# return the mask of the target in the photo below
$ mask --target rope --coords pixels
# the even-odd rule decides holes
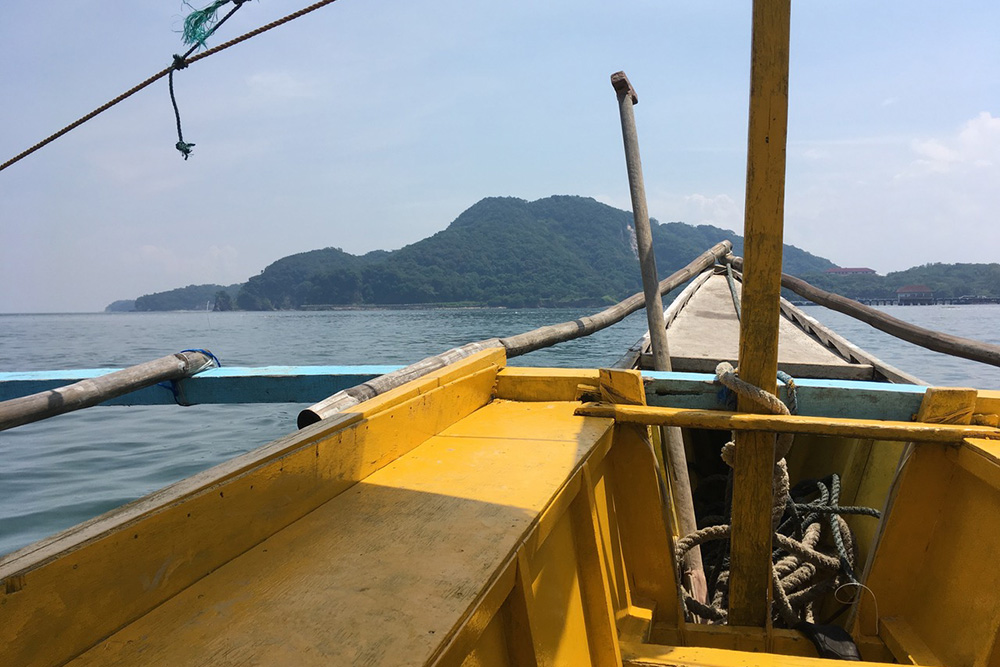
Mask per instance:
[[[840,478],[835,473],[824,480],[799,483],[790,489],[785,457],[791,445],[791,437],[779,436],[776,447],[772,489],[773,496],[772,513],[773,538],[772,577],[773,589],[772,618],[777,623],[793,629],[803,622],[815,623],[814,605],[822,596],[846,585],[860,585],[854,573],[857,556],[855,539],[842,515],[851,514],[877,517],[881,514],[872,508],[839,506]],[[695,600],[686,588],[678,581],[685,610],[691,620],[698,617],[712,623],[726,623],[728,616],[729,554],[732,472],[727,476],[726,507],[722,515],[702,519],[707,524],[676,542],[675,555],[678,563],[695,546],[710,544],[704,550],[710,603],[705,604]],[[790,410],[777,397],[740,379],[730,364],[724,363],[716,368],[719,381],[737,395],[745,397],[773,414],[789,414]],[[723,447],[722,458],[732,467],[736,446],[730,441]],[[787,385],[794,404],[794,382],[789,375],[780,378]]]
[[[213,366],[220,368],[222,367],[220,360],[211,352],[205,349],[197,348],[185,349],[181,351],[181,353],[190,352],[197,352],[207,356],[211,362],[202,367],[199,371]]]
[[[176,379],[158,383],[156,385],[171,391],[174,401],[178,405],[186,407],[193,405],[187,401],[182,387]],[[199,373],[208,368],[217,367],[221,367],[222,365],[218,358],[211,352],[205,349],[196,348],[182,350],[180,354],[188,352],[198,352],[209,358],[202,366],[192,371],[192,375]]]
[[[0,165],[1,171],[24,158],[76,128],[162,78],[169,75],[174,69],[174,64],[151,76],[137,85],[34,145]],[[249,39],[335,2],[337,0],[322,0],[316,3],[256,29],[229,41],[207,50],[185,60],[188,65],[215,54]]]
[[[777,370],[777,377],[782,383],[786,385],[786,393],[788,401],[788,409],[791,414],[798,414],[797,405],[796,387],[793,378],[783,371]],[[730,261],[726,261],[726,271],[727,281],[738,321],[741,321],[741,301],[739,292],[736,288],[732,265]]]
[[[739,378],[737,372],[729,362],[721,362],[716,369],[716,375],[719,382],[739,396],[749,399],[772,414],[783,415],[789,415],[790,411],[776,396]],[[775,462],[785,457],[791,446],[792,436],[788,434],[781,434],[778,438],[775,450]],[[727,460],[727,456],[731,457],[724,447],[723,454],[724,460],[732,466],[731,460]]]
[[[798,414],[797,395],[797,387],[793,378],[786,372],[779,370],[777,372],[777,379],[783,383],[786,387],[787,406],[790,414]]]
[[[186,161],[189,157],[195,144],[184,141],[179,110],[174,89],[174,72],[188,66],[187,58],[199,48],[205,46],[205,41],[237,11],[241,8],[246,0],[216,0],[209,7],[193,12],[185,19],[183,35],[183,41],[193,46],[182,55],[173,55],[173,63],[168,76],[168,84],[170,97],[175,117],[178,139],[175,146]],[[234,7],[217,22],[215,18],[217,10],[230,1],[234,2]]]
[[[184,57],[174,54],[174,64],[168,77],[168,84],[171,101],[175,117],[178,137],[178,142],[174,145],[181,153],[186,161],[196,144],[184,142],[180,114],[175,95],[173,76],[174,71],[188,67]]]

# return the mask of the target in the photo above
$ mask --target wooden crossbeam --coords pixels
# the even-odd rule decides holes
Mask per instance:
[[[959,444],[966,438],[1000,439],[1000,429],[987,426],[981,426],[819,417],[792,415],[787,416],[677,408],[600,404],[593,403],[577,408],[576,415],[611,418],[617,422],[656,426],[672,426],[746,432],[808,434],[879,440],[925,442]]]

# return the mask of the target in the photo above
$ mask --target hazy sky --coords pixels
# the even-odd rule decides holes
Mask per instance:
[[[579,194],[630,209],[616,102],[609,76],[624,69],[640,94],[636,114],[651,216],[742,230],[751,1],[594,1],[340,0],[332,5],[193,65],[175,76],[186,140],[198,144],[188,162],[179,156],[166,78],[0,174],[0,312],[97,311],[112,301],[191,284],[242,282],[284,255],[332,245],[353,253],[402,247],[442,229],[469,206],[485,196],[513,196],[531,200],[555,194]],[[882,273],[928,262],[1000,261],[1000,3],[991,0],[957,3],[905,0],[799,0],[793,6],[785,240],[845,266],[869,266]],[[5,0],[0,7],[0,163],[165,67],[184,47],[177,32],[188,9],[178,0],[76,0],[53,5],[29,0]],[[310,0],[260,0],[246,4],[209,44],[219,43],[307,5]]]

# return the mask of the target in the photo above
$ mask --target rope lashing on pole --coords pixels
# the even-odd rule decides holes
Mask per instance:
[[[797,414],[797,403],[796,386],[792,377],[785,372],[779,369],[777,372],[777,379],[786,385],[786,395],[788,403],[788,408],[791,414]],[[727,281],[737,318],[737,322],[741,320],[741,302],[739,292],[736,287],[734,274],[732,264],[728,259],[725,263]]]
[[[775,451],[772,516],[774,548],[772,574],[774,596],[772,617],[777,624],[792,628],[815,622],[815,603],[824,595],[846,584],[860,585],[854,573],[857,560],[857,547],[852,533],[842,515],[880,516],[879,511],[865,507],[839,506],[840,478],[834,474],[823,480],[804,481],[790,488],[785,458],[792,444],[791,435],[778,435]],[[705,517],[701,528],[677,541],[675,548],[678,563],[692,547],[705,545],[709,600],[707,604],[699,602],[678,582],[688,618],[700,617],[714,624],[727,623],[729,580],[728,556],[731,536],[731,508],[732,474],[730,470],[727,481],[725,512],[721,516]],[[721,363],[717,368],[717,380],[731,391],[749,398],[768,412],[787,415],[794,412],[775,396],[743,381],[729,363]],[[730,441],[722,448],[722,458],[731,468],[736,458],[736,446]],[[794,397],[794,381],[786,374],[781,379]],[[823,546],[822,536],[827,533],[833,546]]]
[[[187,58],[194,53],[197,49],[205,46],[205,41],[248,0],[217,0],[202,10],[193,11],[184,21],[183,42],[192,46],[182,55],[174,55],[168,78],[169,93],[175,117],[178,139],[175,146],[182,155],[185,161],[189,158],[195,144],[184,141],[179,109],[176,99],[174,87],[174,72],[186,68],[188,64]],[[219,8],[233,1],[234,7],[220,19],[216,19]]]
[[[131,96],[171,73],[176,68],[172,65],[156,73],[127,91],[116,97],[15,156],[0,164],[0,172],[21,160]],[[335,2],[337,0],[320,0],[320,1],[246,33],[229,41],[185,59],[187,66],[240,43]]]
[[[183,349],[180,354],[195,352],[202,354],[207,358],[206,362],[192,371],[192,374],[196,374],[210,368],[221,368],[222,364],[218,357],[208,350],[200,348]],[[177,380],[169,380],[156,385],[171,391],[173,397],[176,404],[185,407],[192,405],[186,398]]]

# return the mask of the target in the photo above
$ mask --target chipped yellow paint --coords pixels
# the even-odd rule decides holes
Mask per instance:
[[[603,401],[607,403],[637,405],[646,405],[645,392],[640,372],[635,370],[617,369],[600,369],[599,388]]]
[[[1000,390],[979,390],[978,393],[975,408],[975,413],[988,414],[1000,414]]]
[[[621,423],[666,426],[675,426],[738,431],[749,431],[840,436],[846,437],[959,444],[966,438],[1000,438],[1000,430],[991,427],[840,418],[793,415],[768,415],[663,407],[597,404],[588,404],[576,410],[579,415],[612,418]]]
[[[993,440],[967,440],[957,448],[939,444],[923,444],[908,449],[866,580],[878,604],[868,595],[863,596],[855,629],[862,634],[878,633],[900,661],[914,659],[927,664],[970,665],[994,665],[999,658],[998,629],[1000,618],[1000,574],[991,555],[1000,552],[1000,444]],[[958,390],[929,393],[918,415],[925,419],[968,419],[976,394]]]
[[[506,367],[497,376],[497,398],[520,401],[571,401],[577,399],[577,387],[581,384],[597,385],[598,370]]]
[[[684,647],[629,643],[622,645],[623,663],[628,667],[825,667],[844,664],[839,661],[796,656],[790,656],[767,653],[699,647]],[[851,662],[860,667],[875,667],[885,663],[867,662]]]
[[[358,407],[369,417],[344,419],[337,429],[311,428],[289,437],[282,447],[286,452],[235,476],[226,468],[219,474],[224,481],[192,490],[172,504],[156,506],[127,522],[116,522],[113,514],[94,521],[111,526],[78,545],[71,538],[65,552],[34,563],[28,557],[4,563],[2,579],[23,581],[18,591],[0,594],[0,638],[7,664],[57,664],[75,656],[109,633],[130,622],[356,483],[456,420],[468,415],[488,401],[495,381],[496,365],[480,369],[486,354],[467,360],[465,377],[438,387],[440,375],[423,382],[426,392],[407,399],[401,396]],[[133,504],[115,512],[131,517]],[[41,614],[46,623],[34,622]],[[454,377],[455,367],[446,371]]]
[[[951,388],[929,387],[926,391],[920,407],[915,417],[915,421],[931,423],[968,425],[971,421],[977,399],[977,390],[966,388]]]
[[[647,426],[626,422],[649,408],[619,404],[610,414],[567,400],[543,401],[541,374],[531,371],[498,379],[497,356],[487,354],[465,367],[392,395],[318,429],[308,429],[251,469],[228,474],[220,482],[66,554],[6,578],[0,613],[4,664],[161,664],[266,662],[276,664],[348,664],[367,661],[391,664],[498,667],[504,665],[770,665],[781,667],[822,665],[811,644],[795,631],[689,625],[681,621],[671,538],[676,529],[661,495]],[[879,634],[858,637],[863,654],[870,661],[910,656],[924,663],[993,665],[999,660],[1000,572],[986,555],[1000,550],[1000,439],[966,439],[954,444],[917,445],[901,480],[898,499],[869,582],[879,599]],[[805,437],[797,446],[867,475],[887,443]],[[637,373],[560,371],[552,395],[565,399],[583,379],[619,400],[641,400],[642,385]],[[964,421],[981,394],[944,390],[931,392],[920,417]],[[904,424],[909,435],[969,427]],[[845,490],[845,497],[875,493],[864,479]],[[860,628],[876,626],[870,609],[861,615]]]

